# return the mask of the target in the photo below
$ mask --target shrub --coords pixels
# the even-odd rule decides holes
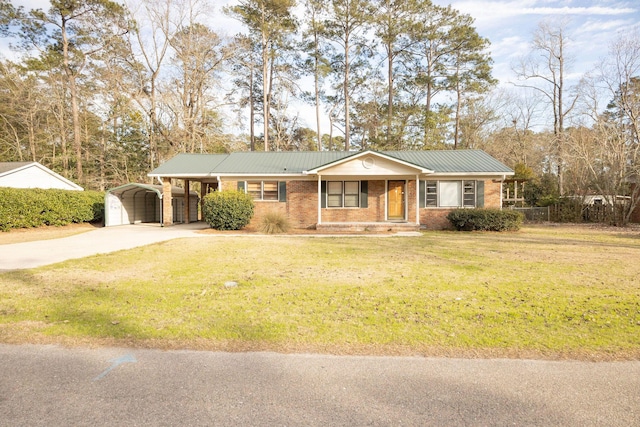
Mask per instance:
[[[60,226],[72,223],[93,222],[103,221],[104,213],[104,193],[93,191],[76,191],[53,189],[28,189],[0,188],[0,230],[5,231],[16,228],[27,228],[43,226]]]
[[[224,191],[220,192],[216,191],[206,195],[203,199],[202,213],[204,221],[208,223],[211,228],[222,230],[238,230],[246,226],[250,221],[254,212],[254,205],[251,196],[240,191]]]
[[[286,232],[289,230],[290,226],[288,219],[283,215],[279,213],[275,212],[268,212],[264,217],[261,224],[260,231],[269,234],[277,234]]]
[[[448,213],[447,218],[452,225],[459,231],[515,231],[519,229],[523,221],[523,215],[519,212],[511,210],[487,209],[458,209]]]

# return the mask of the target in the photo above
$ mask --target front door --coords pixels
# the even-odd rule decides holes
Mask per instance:
[[[388,198],[387,196],[388,203],[388,220],[405,220],[405,181],[388,181]]]

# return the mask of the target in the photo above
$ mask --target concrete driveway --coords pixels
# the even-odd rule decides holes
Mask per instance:
[[[169,227],[161,227],[157,224],[146,224],[126,225],[114,227],[105,227],[64,238],[4,245],[0,245],[0,271],[32,268],[78,258],[132,248],[169,240],[179,238],[204,236],[195,232],[209,227],[204,221],[190,224],[179,224]]]

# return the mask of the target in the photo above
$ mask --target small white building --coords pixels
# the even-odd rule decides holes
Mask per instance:
[[[21,188],[58,189],[68,190],[83,191],[82,187],[76,184],[37,162],[0,162],[0,187]]]

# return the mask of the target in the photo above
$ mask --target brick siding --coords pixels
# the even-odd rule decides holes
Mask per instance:
[[[250,225],[255,227],[259,226],[266,213],[276,212],[288,217],[291,227],[305,229],[314,228],[318,222],[318,181],[294,181],[287,181],[287,202],[261,201],[255,201],[255,212]],[[368,208],[321,208],[322,223],[331,223],[384,222],[386,217],[385,206],[386,194],[386,180],[368,180]],[[428,229],[449,229],[450,225],[446,217],[453,209],[447,208],[419,208],[420,224]],[[485,208],[501,208],[501,183],[490,180],[485,180]],[[410,180],[406,184],[408,222],[415,222],[416,208],[416,180]],[[223,190],[237,190],[237,181],[225,181],[222,185]]]

